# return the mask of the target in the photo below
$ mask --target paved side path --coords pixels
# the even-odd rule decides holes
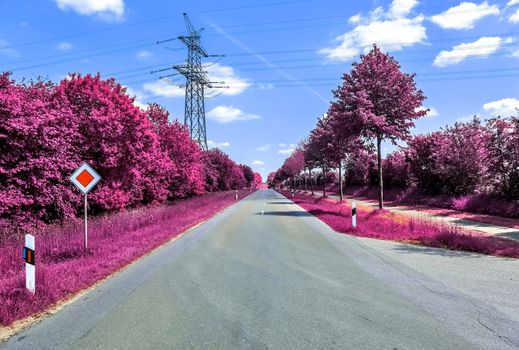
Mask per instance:
[[[509,350],[519,348],[519,287],[517,277],[519,262],[474,254],[461,254],[441,249],[430,249],[353,237],[337,233],[290,201],[272,190],[259,190],[184,236],[142,259],[57,313],[10,339],[1,349],[315,349],[478,349]]]
[[[487,234],[514,240],[519,242],[519,230],[507,227],[495,225],[478,221],[453,217],[444,216],[444,215],[414,210],[409,208],[392,204],[385,204],[385,209],[393,211],[421,219],[457,226],[464,228],[478,231]],[[367,200],[360,200],[354,196],[344,195],[344,198],[349,201],[353,200],[360,205],[376,209],[378,208],[378,202]],[[335,199],[339,199],[339,196],[335,194],[327,194],[327,197]],[[316,196],[322,196],[322,191],[314,191]]]

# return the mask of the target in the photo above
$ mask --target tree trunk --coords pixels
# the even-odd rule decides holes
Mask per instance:
[[[339,164],[339,178],[340,196],[340,202],[343,202],[343,187],[342,170],[342,161],[340,161]]]
[[[377,147],[378,165],[379,185],[379,209],[383,209],[383,179],[382,166],[381,147],[381,143],[382,139],[380,134],[377,137]]]
[[[314,189],[312,175],[311,169],[309,167],[309,176],[311,191],[312,197],[314,194]]]
[[[305,173],[304,178],[304,182],[305,194],[307,191],[307,177]],[[304,174],[304,171],[303,172]]]
[[[326,189],[325,168],[326,167],[322,166],[322,173],[323,189],[323,197],[326,197]]]

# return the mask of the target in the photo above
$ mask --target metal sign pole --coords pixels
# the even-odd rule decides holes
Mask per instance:
[[[85,192],[84,199],[84,248],[86,252],[88,245],[88,230],[87,215],[88,217],[87,210],[87,195]]]

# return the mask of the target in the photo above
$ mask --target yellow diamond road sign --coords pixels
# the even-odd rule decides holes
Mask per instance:
[[[84,194],[86,194],[100,181],[101,177],[91,166],[84,162],[72,175],[69,180]]]

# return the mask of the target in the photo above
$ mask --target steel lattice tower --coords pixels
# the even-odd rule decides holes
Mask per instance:
[[[183,14],[188,34],[187,36],[179,36],[178,39],[182,41],[188,48],[188,56],[185,64],[181,65],[175,65],[174,68],[186,78],[185,93],[185,115],[184,122],[189,128],[191,138],[197,142],[203,150],[208,150],[207,141],[204,97],[204,87],[214,88],[213,87],[207,76],[207,72],[203,70],[202,63],[202,57],[209,57],[205,50],[201,45],[201,33],[203,29],[195,29],[191,23],[186,13]]]

